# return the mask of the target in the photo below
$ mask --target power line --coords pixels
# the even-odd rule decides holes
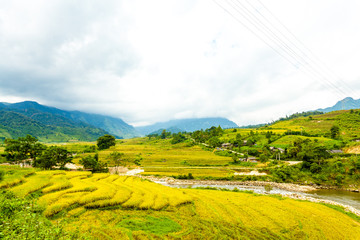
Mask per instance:
[[[285,54],[291,58],[313,77],[317,78],[338,92],[340,92],[346,95],[344,92],[335,85],[320,74],[317,70],[313,68],[302,58],[291,49],[290,49],[288,45],[284,44],[284,42],[279,39],[277,35],[265,25],[255,16],[251,13],[252,15],[249,14],[250,11],[244,5],[237,1],[242,7],[240,10],[239,5],[235,4],[236,6],[230,3],[230,5],[233,9],[247,20],[251,24],[257,29],[271,41],[281,49]],[[265,28],[266,31],[262,30]],[[236,1],[231,1],[234,2]]]
[[[259,25],[269,33],[270,33],[274,40],[276,44],[290,56],[298,63],[304,68],[319,79],[319,80],[323,82],[337,91],[345,95],[347,95],[343,90],[336,85],[325,76],[316,68],[312,66],[309,62],[312,59],[306,59],[302,56],[304,52],[300,50],[300,54],[289,46],[289,44],[278,36],[271,28],[273,28],[283,35],[281,31],[280,31],[263,15],[259,11],[255,11],[260,14],[259,15],[263,17],[265,21],[269,23],[270,27],[265,24],[259,17],[254,14],[243,4],[238,0],[232,1],[240,4],[236,6],[241,5],[243,12],[248,12],[248,16],[252,17],[252,22],[250,21],[256,27]],[[292,43],[291,40],[287,42]],[[250,4],[255,10],[255,8]]]
[[[257,14],[254,14],[249,8],[239,1],[234,0],[228,4],[237,14],[235,15],[240,15],[246,21],[242,21],[225,7],[214,0],[215,3],[257,37],[296,68],[313,78],[324,83],[334,90],[337,94],[346,96],[348,94],[341,89],[330,80],[323,74],[330,74],[320,68],[317,63],[308,56],[297,44],[292,41],[267,18],[250,3],[246,0],[247,3],[254,9]],[[275,17],[265,5],[258,0],[259,2],[283,27],[297,39],[294,34],[293,34]],[[260,35],[251,28],[245,22],[249,23],[263,35]],[[274,44],[278,49],[277,49],[271,45]],[[317,65],[317,67],[311,66],[313,65]],[[345,82],[343,86],[347,86]],[[302,67],[298,67],[299,64]],[[312,62],[312,65],[309,63]]]
[[[277,18],[275,14],[274,14],[259,0],[257,0],[264,9],[282,26],[285,30],[288,33],[292,36],[295,41],[308,51],[309,54],[314,58],[315,58],[315,61],[310,58],[307,53],[303,52],[303,50],[298,47],[295,43],[294,46],[299,50],[307,57],[313,62],[321,68],[325,73],[330,75],[342,83],[342,84],[346,89],[346,91],[350,91],[353,95],[357,95],[357,93],[350,87],[348,85],[345,81],[335,73],[324,63],[320,60],[320,58],[315,55],[312,50],[307,47],[300,39],[296,37],[296,35],[292,33],[292,31],[288,28]],[[247,0],[246,0],[250,6],[251,5],[256,11],[256,8]],[[259,14],[263,16],[263,14],[259,11],[257,11]],[[288,39],[285,34],[284,37]],[[289,41],[292,43],[290,40]]]

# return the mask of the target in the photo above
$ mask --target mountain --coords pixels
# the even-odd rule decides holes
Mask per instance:
[[[225,118],[193,118],[191,119],[185,119],[171,120],[166,122],[162,122],[156,123],[152,125],[144,126],[140,127],[136,127],[136,130],[141,133],[141,134],[146,135],[159,130],[160,129],[166,129],[175,128],[181,131],[191,132],[194,131],[204,129],[204,130],[213,126],[219,126],[219,125],[223,128],[234,128],[239,126],[235,123]]]
[[[337,102],[334,106],[325,108],[323,109],[319,109],[316,111],[321,111],[325,113],[333,111],[344,110],[356,109],[360,109],[360,99],[356,100],[350,97],[348,97],[342,100]]]
[[[148,134],[156,134],[160,135],[161,134],[163,130],[167,130],[165,131],[172,133],[177,133],[181,132],[179,133],[183,132],[183,130],[176,127],[170,127],[166,129],[157,129],[159,130],[155,131]]]
[[[105,130],[101,129],[88,125],[83,125],[71,124],[71,122],[67,122],[65,121],[58,124],[54,124],[42,123],[23,114],[7,109],[0,109],[0,139],[3,140],[6,138],[16,138],[26,136],[24,135],[29,134],[36,137],[40,140],[44,142],[63,142],[71,140],[90,141],[94,141],[99,137],[107,133]]]
[[[96,114],[91,114],[78,111],[67,111],[52,107],[45,106],[33,101],[27,101],[13,104],[5,103],[0,103],[0,110],[15,112],[20,114],[45,126],[65,127],[76,128],[100,129],[102,133],[109,133],[114,135],[119,138],[127,138],[141,135],[134,129],[134,128],[118,118]]]

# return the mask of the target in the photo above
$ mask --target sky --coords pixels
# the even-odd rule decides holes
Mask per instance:
[[[241,126],[251,124],[267,123],[293,113],[328,107],[347,96],[359,100],[360,80],[359,64],[360,48],[360,0],[341,1],[337,0],[273,0],[269,1],[259,0],[133,0],[129,1],[111,0],[96,1],[92,0],[31,0],[0,0],[0,102],[36,101],[42,104],[68,110],[76,110],[118,117],[135,126],[139,126],[172,119],[210,117],[226,117]]]

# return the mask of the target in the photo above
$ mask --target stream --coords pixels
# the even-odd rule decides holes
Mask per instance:
[[[347,191],[335,190],[318,190],[310,192],[305,193],[301,192],[289,191],[280,189],[273,187],[268,193],[263,186],[254,186],[232,185],[215,185],[193,184],[169,184],[165,182],[159,182],[160,184],[171,187],[182,188],[189,188],[206,187],[223,188],[227,189],[232,190],[236,188],[243,191],[247,190],[252,191],[255,193],[264,194],[282,194],[280,195],[292,194],[292,193],[314,198],[319,199],[329,200],[340,203],[344,205],[348,205],[360,211],[360,193]]]

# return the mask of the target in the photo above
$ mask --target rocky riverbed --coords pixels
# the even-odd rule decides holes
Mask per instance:
[[[288,191],[299,192],[308,192],[316,190],[316,188],[311,186],[304,185],[300,185],[288,183],[264,182],[266,181],[246,181],[242,182],[238,181],[226,181],[204,180],[191,180],[187,179],[181,180],[168,177],[162,177],[162,178],[151,176],[140,176],[143,178],[156,182],[165,182],[170,185],[216,185],[220,186],[224,185],[241,186],[266,186],[270,185],[272,187]]]

